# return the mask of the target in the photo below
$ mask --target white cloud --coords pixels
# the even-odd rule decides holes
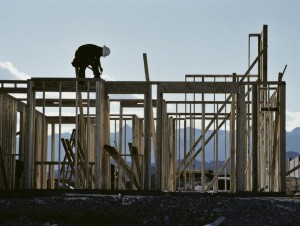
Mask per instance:
[[[286,113],[286,129],[287,131],[291,131],[297,127],[300,127],[300,112],[292,112],[287,110]]]
[[[0,79],[3,80],[25,80],[30,79],[30,76],[25,73],[18,70],[11,62],[7,61],[5,62],[0,62]]]

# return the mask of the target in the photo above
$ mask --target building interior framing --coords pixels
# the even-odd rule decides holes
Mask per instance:
[[[150,81],[147,58],[144,53],[145,81],[105,81],[101,79],[57,78],[33,78],[26,80],[0,80],[0,189],[12,190],[17,189],[88,189],[123,190],[198,191],[203,193],[212,191],[239,192],[286,192],[286,91],[286,85],[283,79],[284,70],[278,73],[278,81],[268,81],[268,26],[264,25],[260,33],[249,34],[249,66],[244,74],[193,74],[185,75],[184,81]],[[208,166],[208,156],[213,156],[212,167]],[[257,54],[254,59],[250,59],[250,51]],[[221,180],[226,184],[222,187],[218,186]],[[79,81],[84,81],[84,86],[79,85]]]

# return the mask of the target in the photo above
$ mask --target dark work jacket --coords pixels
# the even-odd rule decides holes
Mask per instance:
[[[96,45],[90,44],[85,44],[87,45],[83,45],[78,48],[75,54],[75,58],[73,62],[77,62],[75,63],[79,66],[84,66],[98,64],[101,68],[100,62],[100,58],[102,55],[102,47],[100,47]]]

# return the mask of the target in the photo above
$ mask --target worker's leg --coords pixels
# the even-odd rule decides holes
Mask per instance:
[[[80,78],[85,78],[85,73],[86,67],[85,66],[81,66],[79,67],[78,68],[78,72],[77,76]],[[84,81],[79,81],[80,86],[81,85],[84,85]]]
[[[99,68],[97,64],[92,64],[92,69],[94,76],[94,78],[100,78],[101,72],[100,74]]]

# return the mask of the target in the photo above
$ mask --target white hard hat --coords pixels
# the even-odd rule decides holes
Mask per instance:
[[[105,57],[109,55],[110,53],[110,49],[104,45],[102,49],[102,56]]]

